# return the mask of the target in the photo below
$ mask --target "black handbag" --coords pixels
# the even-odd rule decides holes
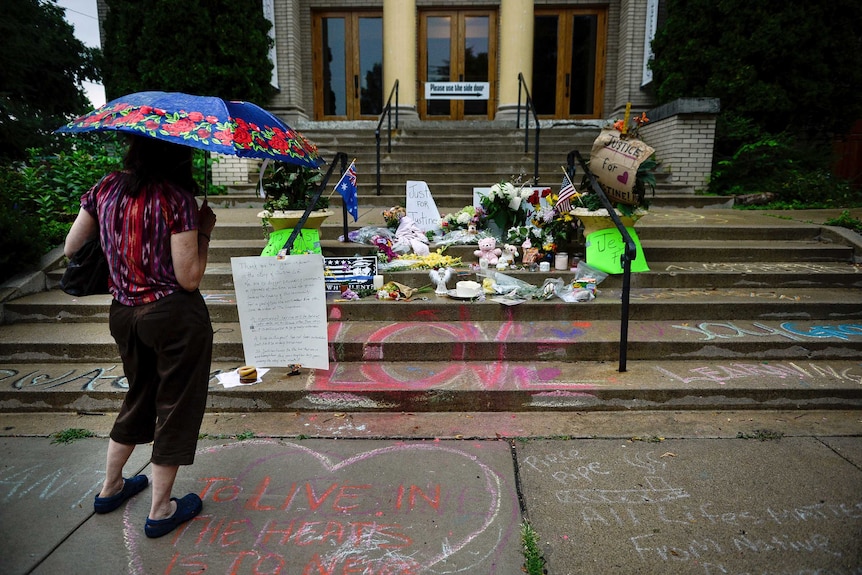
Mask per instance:
[[[70,259],[60,282],[60,288],[66,293],[73,296],[82,296],[109,293],[108,287],[109,267],[98,237],[87,241]]]

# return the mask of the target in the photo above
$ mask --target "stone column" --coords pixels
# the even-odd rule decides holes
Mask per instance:
[[[418,24],[415,0],[383,0],[383,104],[385,105],[396,79],[399,81],[398,104],[400,121],[418,119],[417,104],[417,28]],[[392,106],[396,105],[393,97]]]
[[[500,13],[499,53],[500,57],[499,70],[499,93],[496,120],[514,123],[517,113],[519,83],[517,74],[521,73],[526,81],[527,85],[531,90],[534,31],[534,0],[501,0]],[[522,94],[522,106],[525,102],[525,96]]]

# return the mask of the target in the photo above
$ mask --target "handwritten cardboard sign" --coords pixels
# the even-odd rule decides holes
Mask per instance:
[[[233,257],[231,263],[246,364],[262,367],[283,367],[294,364],[316,369],[328,369],[328,346],[323,257],[317,254],[287,256],[283,258],[261,257]]]
[[[319,234],[319,230],[313,229],[302,229],[295,239],[291,251],[291,255],[307,254],[311,253],[320,254],[322,253]],[[288,228],[274,231],[270,233],[268,242],[260,256],[277,256],[293,232],[293,228]]]
[[[623,273],[621,257],[625,249],[625,243],[619,231],[615,227],[592,232],[585,238],[586,260],[589,266],[609,274],[618,274]],[[643,272],[649,270],[640,241],[634,228],[626,227],[636,246],[636,257],[631,263],[631,272]]]
[[[427,183],[423,181],[412,181],[408,180],[406,183],[406,212],[409,217],[413,219],[418,228],[424,232],[437,229],[440,226],[441,216]]]
[[[638,168],[655,150],[640,140],[632,138],[623,139],[619,131],[610,129],[604,129],[594,142],[592,147],[589,168],[601,185],[610,200],[636,206],[639,197],[633,192]]]

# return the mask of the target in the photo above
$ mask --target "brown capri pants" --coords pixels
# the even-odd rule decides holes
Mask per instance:
[[[111,306],[109,322],[111,333],[118,345],[129,387],[119,414],[110,433],[111,439],[126,446],[153,442],[151,462],[161,465],[189,465],[193,463],[200,428],[205,410],[212,354],[213,332],[208,310],[199,291],[191,292],[181,291],[141,306],[125,306],[114,300]]]

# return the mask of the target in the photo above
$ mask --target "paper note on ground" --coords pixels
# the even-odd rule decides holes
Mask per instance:
[[[286,367],[292,364],[298,364],[305,368],[329,369],[328,346],[323,257],[317,254],[287,256],[283,258],[261,257],[233,257],[231,262],[246,365],[271,367]]]
[[[592,232],[585,238],[586,246],[586,261],[589,266],[609,274],[618,274],[623,273],[621,257],[625,249],[625,243],[619,231],[614,228]],[[644,272],[649,270],[638,236],[633,228],[627,226],[627,230],[636,246],[636,257],[631,263],[631,272]]]
[[[438,229],[440,226],[441,217],[430,190],[426,182],[422,181],[406,181],[406,215],[413,219],[419,229],[424,232]]]

